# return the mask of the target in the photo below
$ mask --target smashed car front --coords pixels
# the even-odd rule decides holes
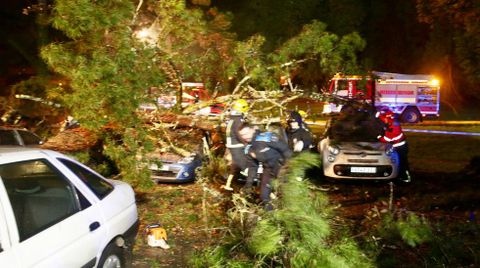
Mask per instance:
[[[399,160],[398,155],[389,144],[378,142],[337,142],[329,138],[325,138],[320,145],[322,155],[324,175],[328,177],[339,179],[376,179],[389,180],[397,177]]]
[[[151,173],[151,179],[157,183],[165,182],[178,183],[189,182],[195,180],[195,170],[202,165],[201,157],[197,154],[194,153],[189,156],[185,157],[176,156],[171,154],[167,155],[163,155],[156,161],[152,161],[149,166]]]

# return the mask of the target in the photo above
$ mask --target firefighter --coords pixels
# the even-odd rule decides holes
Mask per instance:
[[[398,153],[399,159],[399,179],[404,182],[411,182],[411,177],[409,169],[408,156],[408,145],[404,134],[401,127],[400,122],[396,119],[395,115],[392,111],[387,108],[383,108],[381,111],[376,113],[376,115],[385,125],[384,134],[377,137],[380,141],[391,144],[396,152]]]
[[[292,153],[286,143],[272,132],[261,132],[244,124],[239,132],[242,139],[249,143],[245,151],[248,157],[248,175],[246,184],[243,189],[247,192],[250,192],[255,178],[258,172],[261,163],[263,170],[261,174],[260,191],[260,198],[266,210],[272,210],[272,205],[270,204],[271,184],[272,179],[278,176],[281,167],[291,155]]]
[[[311,149],[313,141],[312,134],[303,120],[300,112],[292,111],[289,115],[287,119],[287,123],[288,125],[286,130],[288,139],[288,143],[290,148],[293,152],[300,152]]]
[[[244,123],[244,114],[248,111],[249,107],[247,101],[243,99],[239,99],[233,103],[230,113],[229,119],[227,123],[226,130],[226,146],[228,149],[232,158],[232,161],[230,167],[230,176],[229,180],[238,175],[240,171],[246,170],[246,163],[247,159],[244,151],[245,147],[245,143],[240,137],[238,132],[240,128]]]

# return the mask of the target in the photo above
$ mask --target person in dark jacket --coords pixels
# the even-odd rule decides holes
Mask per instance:
[[[288,139],[288,144],[290,148],[293,152],[301,152],[306,150],[310,150],[313,146],[313,141],[312,134],[304,122],[300,113],[295,111],[292,111],[287,119],[287,125],[286,131]]]
[[[278,176],[280,169],[287,159],[291,157],[292,153],[287,144],[275,134],[271,132],[261,132],[249,126],[243,125],[239,132],[242,139],[249,143],[245,150],[248,157],[248,176],[245,188],[248,191],[252,186],[254,180],[258,173],[260,164],[262,165],[263,169],[260,186],[260,198],[267,211],[273,209],[270,203],[271,185],[271,181]]]

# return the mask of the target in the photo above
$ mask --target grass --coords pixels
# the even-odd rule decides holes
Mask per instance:
[[[409,144],[409,160],[412,171],[433,172],[458,172],[464,168],[474,156],[480,155],[480,137],[445,135],[417,133],[406,133]]]
[[[185,267],[186,259],[195,249],[203,247],[212,242],[218,234],[217,230],[221,230],[224,226],[223,218],[225,214],[221,205],[222,200],[218,200],[211,195],[206,195],[204,200],[204,193],[202,184],[197,182],[188,184],[159,184],[147,191],[137,193],[137,204],[139,216],[141,222],[140,229],[134,249],[134,260],[133,267],[139,268],[162,267]],[[147,224],[160,223],[167,233],[168,238],[167,243],[172,247],[167,250],[157,248],[152,248],[147,245],[143,232]],[[203,206],[204,204],[206,213],[203,213]]]
[[[415,172],[446,172],[448,173],[461,171],[467,165],[474,156],[480,156],[480,136],[469,136],[425,133],[405,132],[409,146],[409,159],[411,170]],[[409,125],[402,128],[409,129],[436,130],[449,131],[472,132],[480,133],[480,126],[476,125],[463,126],[451,125],[438,126],[426,125]],[[314,125],[309,126],[319,139],[324,130],[324,126]]]
[[[208,243],[218,242],[220,230],[227,227],[225,207],[209,195],[206,203],[207,221],[205,220],[202,207],[204,194],[200,183],[182,185],[157,185],[139,198],[138,207],[142,224],[140,231],[146,224],[161,223],[165,228],[169,237],[170,251],[148,247],[143,239],[138,239],[134,252],[137,261],[134,267],[185,267],[189,255],[196,249],[204,248]],[[441,213],[432,223],[433,240],[414,249],[409,247],[393,249],[384,248],[376,261],[378,267],[404,267],[408,262],[408,267],[459,267],[474,263],[479,264],[480,248],[478,239],[479,228],[467,222],[468,214],[464,218],[464,225],[455,224],[462,220],[449,218]],[[412,171],[416,173],[443,174],[437,178],[448,183],[450,174],[462,170],[469,162],[472,157],[480,154],[480,137],[456,136],[406,132],[410,147],[409,157]],[[462,184],[449,187],[441,186],[443,190],[452,188],[452,192],[435,191],[430,188],[424,192],[420,191],[411,195],[418,201],[414,210],[418,212],[427,211],[435,214],[436,207],[460,206],[464,203],[477,202],[478,194],[473,187],[460,193],[455,192]],[[480,126],[430,126],[414,125],[407,128],[480,132]],[[204,171],[210,176],[219,172],[216,167]],[[316,134],[323,132],[323,126],[312,126]],[[408,230],[402,229],[408,239]],[[228,194],[224,193],[225,198],[229,198]]]

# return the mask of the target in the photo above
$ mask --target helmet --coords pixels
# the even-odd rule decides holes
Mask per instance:
[[[307,113],[305,111],[301,110],[298,111],[298,112],[302,118],[306,118],[307,117]]]
[[[395,117],[395,113],[391,111],[388,107],[383,107],[380,111],[379,119],[385,123],[391,123],[394,121]]]
[[[249,106],[247,101],[243,99],[239,99],[235,101],[232,106],[232,109],[238,112],[243,113],[247,112],[249,110]]]

